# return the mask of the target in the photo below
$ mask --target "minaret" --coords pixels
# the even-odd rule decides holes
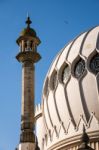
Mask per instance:
[[[32,23],[29,16],[28,16],[26,21],[27,27],[21,32],[20,36],[17,40],[17,44],[19,45],[20,49],[18,54],[16,57],[17,60],[21,63],[22,63],[22,100],[21,117],[21,130],[20,139],[19,150],[35,150],[35,142],[34,125],[34,92],[35,86],[34,88],[35,77],[34,79],[35,71],[35,66],[34,64],[39,61],[41,57],[37,51],[37,47],[40,43],[40,39],[38,38],[34,29],[30,28],[30,24]]]

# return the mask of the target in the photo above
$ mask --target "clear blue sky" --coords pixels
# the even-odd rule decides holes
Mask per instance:
[[[20,121],[21,99],[21,64],[17,62],[15,58],[16,54],[20,51],[16,43],[16,40],[20,32],[25,26],[26,15],[28,11],[33,22],[32,26],[36,31],[42,42],[38,49],[43,59],[36,65],[36,93],[35,100],[36,98],[36,103],[41,101],[41,97],[43,82],[48,69],[53,59],[60,49],[67,43],[81,33],[89,29],[94,26],[99,25],[99,0],[0,0],[0,150],[14,150],[16,146],[19,142],[20,126]]]

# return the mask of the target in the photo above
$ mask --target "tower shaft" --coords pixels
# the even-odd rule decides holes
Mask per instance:
[[[22,100],[21,121],[21,133],[20,142],[35,142],[35,139],[33,131],[34,127],[34,65],[33,63],[29,61],[25,61],[24,63],[23,61],[22,68]]]

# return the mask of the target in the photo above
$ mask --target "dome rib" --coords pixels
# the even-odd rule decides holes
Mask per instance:
[[[97,27],[94,27],[92,28],[88,31],[86,33],[81,44],[80,50],[79,54],[80,53],[81,55],[83,47],[87,37],[88,37],[89,33]]]
[[[46,119],[44,112],[43,114],[45,126],[47,129],[48,130],[49,130]]]
[[[48,99],[46,102],[48,114],[49,116],[50,122],[53,128],[53,123],[51,117],[49,109],[50,105],[48,108]]]
[[[81,79],[79,82],[79,90],[81,97],[81,101],[84,112],[85,118],[87,122],[89,121],[90,117],[90,115],[88,107],[85,100],[83,89],[81,85]]]
[[[66,60],[67,60],[69,53],[77,39],[80,37],[78,35],[73,41],[70,46],[68,50],[68,52],[66,56]]]
[[[59,122],[61,122],[61,118],[59,113],[56,101],[56,99],[55,94],[56,90],[53,95],[54,95],[54,102],[57,114]]]
[[[75,127],[76,127],[76,123],[72,112],[71,109],[69,102],[66,88],[67,88],[67,84],[64,89],[64,91],[66,99],[66,101],[65,99],[68,110],[69,115],[72,122],[74,126]]]
[[[44,110],[44,115],[45,117],[48,129],[50,129],[51,130],[53,126],[52,125],[50,121],[49,114],[48,115],[47,103],[45,99],[44,101],[44,108],[43,112]]]

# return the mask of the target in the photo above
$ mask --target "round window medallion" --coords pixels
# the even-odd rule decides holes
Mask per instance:
[[[74,74],[76,78],[78,78],[82,75],[85,70],[85,63],[83,59],[80,59],[76,64],[74,68]]]
[[[91,59],[90,64],[90,68],[93,73],[96,74],[99,72],[99,54],[97,54]]]

